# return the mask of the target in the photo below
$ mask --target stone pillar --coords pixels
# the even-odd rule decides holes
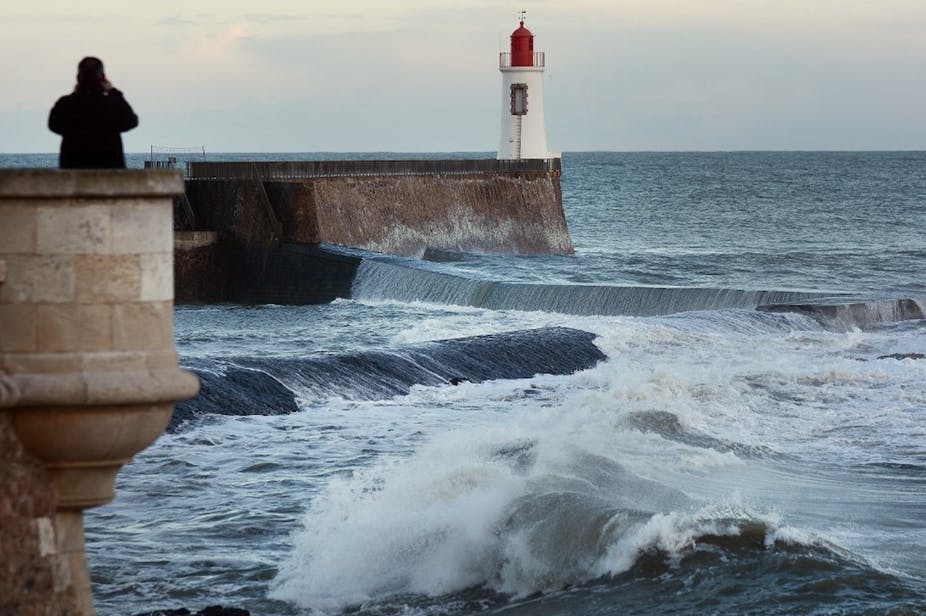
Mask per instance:
[[[0,613],[93,614],[93,605],[84,551],[83,509],[112,501],[115,474],[136,453],[150,444],[165,429],[176,401],[197,395],[198,379],[179,368],[173,338],[173,284],[172,197],[183,193],[183,176],[177,171],[128,171],[0,170],[0,446],[0,513],[0,560],[8,561],[0,574]]]

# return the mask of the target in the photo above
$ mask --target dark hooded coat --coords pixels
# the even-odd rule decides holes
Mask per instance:
[[[106,92],[99,88],[78,88],[75,92],[60,98],[50,112],[48,124],[50,130],[62,136],[59,160],[59,168],[126,168],[121,133],[138,126],[138,118],[119,90],[113,88]]]

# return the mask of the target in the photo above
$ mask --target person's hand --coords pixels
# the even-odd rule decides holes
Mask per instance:
[[[100,82],[100,84],[104,92],[108,92],[113,89],[113,86],[105,76],[104,76]]]

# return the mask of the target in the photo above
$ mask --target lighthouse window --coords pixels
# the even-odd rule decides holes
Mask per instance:
[[[511,84],[511,115],[527,115],[527,84],[522,83]]]

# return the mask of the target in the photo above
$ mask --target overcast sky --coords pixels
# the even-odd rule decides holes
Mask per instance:
[[[205,146],[207,151],[394,151],[398,152],[495,151],[498,141],[501,80],[497,52],[506,46],[524,7],[537,50],[546,51],[545,101],[548,144],[554,150],[926,149],[926,0],[397,0],[84,0],[2,0],[0,7],[0,152],[57,152],[58,138],[46,130],[47,111],[57,98],[72,89],[78,60],[87,54],[104,60],[109,78],[124,93],[140,117],[140,126],[124,136],[126,151],[146,151],[150,145]]]

